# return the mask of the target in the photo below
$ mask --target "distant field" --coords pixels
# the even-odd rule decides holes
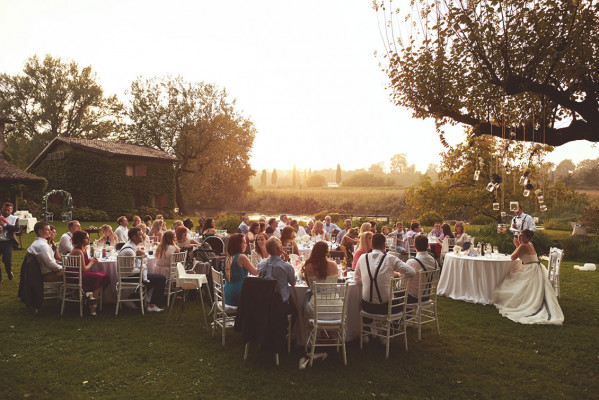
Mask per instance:
[[[594,199],[599,198],[599,189],[583,189],[579,190],[576,190],[580,193],[585,193],[590,199]]]
[[[341,187],[337,188],[326,188],[304,188],[300,189],[296,188],[255,188],[255,192],[269,192],[273,191],[279,193],[290,193],[297,194],[295,193],[307,194],[312,193],[317,194],[330,193],[334,193],[346,195],[357,194],[362,194],[370,192],[383,192],[387,194],[405,195],[406,189],[404,188],[374,187],[346,188]],[[599,197],[599,190],[597,195]]]

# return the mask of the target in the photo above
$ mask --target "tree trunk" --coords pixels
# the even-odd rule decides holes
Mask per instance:
[[[187,208],[184,199],[181,186],[181,176],[180,172],[175,174],[176,194],[176,202],[177,206],[179,209],[179,214],[182,215],[186,215],[187,213]]]

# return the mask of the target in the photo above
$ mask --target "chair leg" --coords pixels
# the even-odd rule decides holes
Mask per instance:
[[[223,314],[223,318],[222,322],[223,322],[221,330],[222,330],[222,345],[224,348],[225,344],[225,336],[226,324],[227,320],[226,318],[226,314]]]
[[[310,362],[309,364],[311,368],[312,367],[314,358],[316,342],[318,333],[318,331],[317,327],[314,327],[314,328],[311,335],[311,343]]]
[[[83,317],[83,294],[81,289],[79,289],[79,300],[80,308],[80,317]]]
[[[203,299],[202,293],[201,290],[201,286],[200,288],[200,292],[201,306],[204,319],[205,324],[205,328],[207,332],[209,331],[208,329],[207,318],[204,304]]]
[[[390,328],[391,322],[389,321],[387,321],[386,334],[386,359],[390,358],[389,357],[390,339]]]
[[[140,302],[141,314],[144,315],[145,301],[144,297],[144,292],[143,287],[140,287]]]
[[[364,317],[360,316],[360,348],[362,351],[363,347],[364,329],[363,322],[363,318]]]
[[[277,353],[275,353],[275,358],[276,366],[279,366],[279,354]]]
[[[63,291],[62,302],[60,314],[62,317],[64,310],[66,294],[66,288],[64,288]]]
[[[340,339],[342,342],[342,347],[343,355],[344,365],[347,365],[346,347],[345,340],[345,333],[340,331],[339,334]]]
[[[117,299],[115,311],[115,316],[119,315],[118,314],[119,309],[120,305],[121,292],[120,287],[117,291]]]
[[[244,357],[244,361],[247,360],[249,349],[250,342],[247,342],[245,345]]]

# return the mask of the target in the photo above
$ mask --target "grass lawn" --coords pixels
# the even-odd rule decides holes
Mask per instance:
[[[98,317],[79,317],[76,304],[67,308],[63,317],[59,317],[59,307],[52,303],[46,303],[38,315],[31,314],[16,296],[20,269],[25,249],[14,254],[15,281],[7,281],[5,273],[0,288],[0,399],[41,398],[135,398],[268,399],[288,398],[301,399],[339,398],[364,399],[388,398],[459,399],[552,398],[595,399],[599,398],[599,304],[596,299],[599,292],[599,272],[581,272],[573,269],[571,261],[563,264],[561,305],[566,319],[564,326],[520,325],[500,316],[494,307],[471,304],[446,298],[439,298],[441,337],[430,327],[423,328],[423,340],[418,343],[416,330],[408,329],[409,352],[404,351],[403,337],[392,341],[390,359],[385,361],[384,346],[372,341],[361,352],[357,340],[347,346],[348,365],[344,367],[341,355],[331,352],[324,362],[316,361],[313,368],[300,372],[297,367],[302,353],[300,349],[281,355],[281,365],[276,367],[272,356],[253,347],[247,362],[243,362],[243,346],[240,334],[228,331],[226,348],[221,347],[219,339],[203,331],[199,300],[188,303],[181,319],[172,321],[168,329],[164,328],[167,312],[142,314],[126,308],[115,318],[113,305],[108,305]],[[23,237],[23,247],[28,247],[35,235],[29,234]],[[60,234],[66,230],[64,223],[56,223]]]

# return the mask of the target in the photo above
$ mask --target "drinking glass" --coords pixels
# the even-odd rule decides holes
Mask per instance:
[[[493,253],[497,255],[499,253],[498,246],[493,246]]]

